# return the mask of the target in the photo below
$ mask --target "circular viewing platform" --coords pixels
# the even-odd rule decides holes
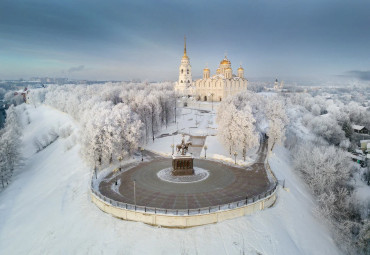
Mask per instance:
[[[262,143],[259,152],[259,156],[255,163],[247,167],[240,167],[216,161],[201,159],[194,159],[195,176],[166,176],[172,173],[166,170],[171,166],[172,159],[156,156],[150,161],[140,163],[122,172],[108,174],[98,183],[92,183],[92,198],[99,208],[119,218],[127,220],[139,221],[154,225],[159,225],[169,227],[189,227],[218,222],[226,219],[233,218],[252,213],[270,206],[275,202],[277,184],[276,180],[264,159],[266,155],[267,143]],[[198,179],[196,173],[200,175]],[[272,175],[270,179],[268,174]]]
[[[99,183],[99,192],[104,196],[118,202],[147,207],[169,209],[183,210],[217,206],[247,199],[262,195],[272,187],[262,163],[260,167],[247,169],[232,166],[218,162],[198,159],[194,159],[194,166],[202,169],[206,169],[209,173],[209,177],[202,181],[182,183],[174,183],[162,180],[156,174],[171,165],[171,159],[163,158],[147,162],[142,163],[128,170],[117,175],[119,185],[115,186],[116,178],[109,175]],[[135,181],[135,193],[134,190],[134,179]]]

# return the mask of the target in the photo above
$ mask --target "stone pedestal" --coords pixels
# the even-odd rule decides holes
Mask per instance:
[[[176,176],[192,175],[194,174],[193,163],[193,157],[189,155],[175,155],[174,157],[173,155],[172,166],[172,174]]]

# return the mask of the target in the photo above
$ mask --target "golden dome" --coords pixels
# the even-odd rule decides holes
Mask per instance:
[[[229,67],[224,70],[233,70]]]
[[[204,71],[210,71],[210,69],[208,68],[204,68]]]
[[[244,70],[241,66],[237,69],[240,70]]]
[[[221,66],[223,64],[231,64],[231,62],[227,59],[226,55],[225,58],[220,62]]]
[[[183,59],[189,59],[189,58],[185,53],[182,58]]]

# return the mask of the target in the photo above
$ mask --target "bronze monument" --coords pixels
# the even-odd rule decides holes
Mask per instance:
[[[176,176],[192,175],[194,174],[193,163],[193,158],[191,155],[187,154],[188,150],[188,149],[191,144],[190,142],[186,143],[185,142],[184,136],[183,136],[181,144],[180,144],[176,146],[177,153],[178,154],[173,156],[172,165],[172,174]]]

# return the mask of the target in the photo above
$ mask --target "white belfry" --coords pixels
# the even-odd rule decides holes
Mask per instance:
[[[193,84],[192,78],[191,67],[189,59],[186,52],[186,37],[184,37],[184,54],[181,60],[181,63],[179,69],[179,79],[175,87],[176,92],[177,92],[181,95],[190,95],[193,93],[192,90],[192,82]]]

